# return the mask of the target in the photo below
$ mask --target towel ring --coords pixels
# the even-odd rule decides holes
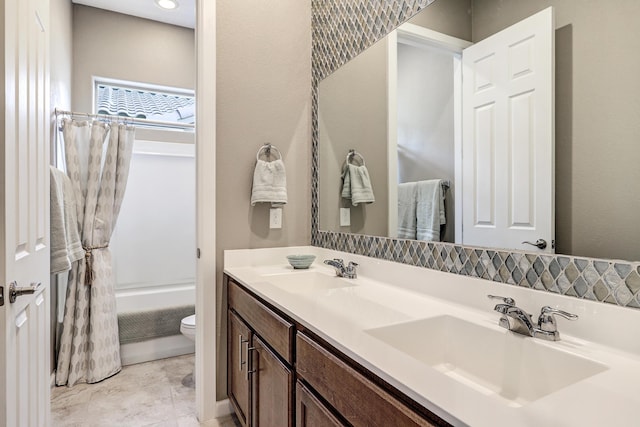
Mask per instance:
[[[282,156],[280,152],[276,147],[269,143],[268,143],[261,146],[256,155],[256,160],[259,160],[259,157],[262,151],[265,151],[267,158],[270,156],[272,149],[277,154],[280,160],[282,159]]]
[[[363,156],[354,149],[350,149],[346,157],[346,162],[347,164],[351,164],[351,160],[356,156],[360,157],[360,158],[362,162],[362,166],[365,166],[365,160]]]

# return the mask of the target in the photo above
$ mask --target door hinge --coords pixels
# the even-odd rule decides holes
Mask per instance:
[[[197,259],[200,259],[201,255],[201,251],[200,248],[197,248],[196,255],[197,255]]]
[[[4,287],[2,286],[0,286],[0,306],[3,306],[4,304]]]

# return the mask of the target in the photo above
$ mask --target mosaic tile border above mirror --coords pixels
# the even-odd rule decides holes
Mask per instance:
[[[633,308],[640,308],[640,262],[631,262],[558,255],[549,255],[519,251],[511,251],[472,247],[445,243],[426,242],[335,232],[319,231],[318,168],[317,83],[435,0],[312,0],[312,35],[313,39],[312,62],[313,67],[312,108],[312,245],[362,255],[488,280]]]

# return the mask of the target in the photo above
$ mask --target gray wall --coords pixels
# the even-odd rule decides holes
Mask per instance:
[[[73,8],[73,69],[72,106],[74,111],[91,112],[93,95],[92,76],[96,76],[190,89],[195,88],[195,43],[193,30],[76,4]]]
[[[640,94],[640,38],[638,34],[638,17],[640,13],[640,3],[636,0],[619,0],[615,2],[574,0],[543,0],[534,2],[529,0],[473,0],[473,41],[479,40],[549,6],[554,6],[556,21],[556,231],[557,253],[595,257],[640,260],[640,227],[637,222],[640,209],[640,119],[640,104],[637,99]]]
[[[320,195],[320,225],[322,229],[372,235],[388,235],[388,215],[387,116],[387,39],[385,38],[320,82],[318,90],[319,115],[318,120],[319,133]],[[375,199],[375,203],[352,206],[351,201],[341,198],[342,179],[341,172],[348,152],[351,147],[363,156],[370,176]],[[341,227],[339,221],[339,207],[351,208],[351,227]]]
[[[217,2],[217,152],[216,229],[219,302],[218,369],[218,396],[226,395],[226,295],[222,295],[223,250],[227,249],[306,245],[310,243],[311,203],[310,187],[311,161],[310,123],[311,83],[311,0],[280,0],[276,2],[258,2],[247,0],[224,0]],[[269,206],[264,204],[250,207],[250,193],[256,152],[264,142],[270,142],[278,147],[283,156],[287,173],[288,203],[283,209],[283,229],[269,230]]]
[[[437,0],[408,21],[410,23],[424,27],[442,33],[465,40],[471,40],[472,36],[471,20],[472,0]]]

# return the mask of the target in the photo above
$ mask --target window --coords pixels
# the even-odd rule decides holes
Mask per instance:
[[[136,124],[137,127],[141,127],[191,130],[195,122],[195,96],[193,91],[181,89],[169,88],[137,83],[103,79],[94,79],[95,84],[94,89],[94,102],[95,113],[121,116],[126,117],[147,119],[165,123],[159,124]]]

